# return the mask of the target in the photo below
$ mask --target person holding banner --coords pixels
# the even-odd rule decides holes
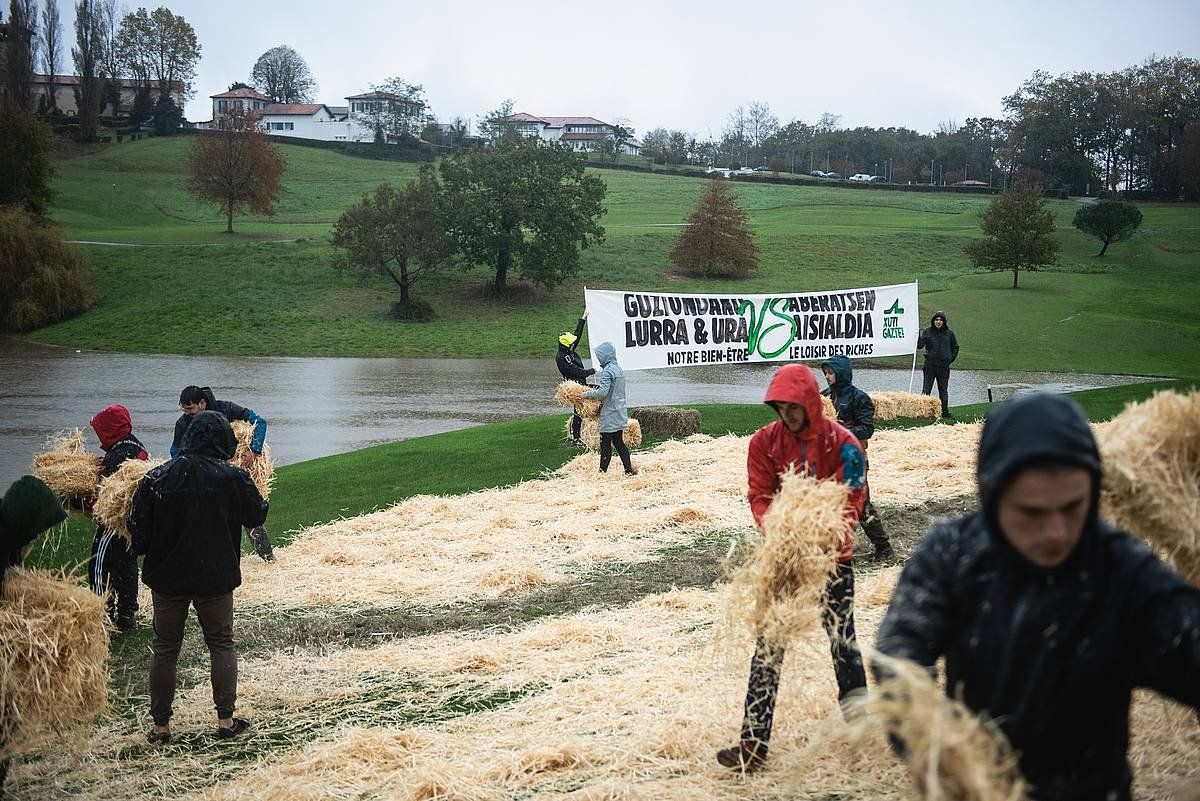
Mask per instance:
[[[930,395],[935,380],[941,402],[943,418],[951,418],[948,402],[948,383],[951,363],[958,357],[959,347],[954,332],[949,328],[945,313],[940,310],[934,312],[929,327],[918,337],[917,348],[926,350],[923,365],[923,394]]]
[[[866,496],[864,455],[854,435],[840,424],[825,417],[817,382],[809,367],[791,363],[779,369],[772,378],[763,401],[774,408],[780,419],[758,430],[750,440],[747,459],[748,499],[756,526],[762,531],[762,519],[781,484],[780,474],[795,469],[817,479],[829,479],[845,483],[849,489],[845,509],[846,526],[838,544],[838,564],[827,585],[822,621],[830,640],[840,704],[867,687],[863,659],[856,642],[853,612],[854,588],[852,532],[859,519]],[[718,751],[717,760],[723,766],[744,771],[756,770],[766,760],[785,647],[759,637],[751,664],[740,741],[732,747]]]
[[[611,342],[605,340],[595,348],[596,359],[601,366],[600,379],[598,387],[584,394],[584,398],[602,400],[599,416],[600,444],[600,472],[606,473],[615,447],[622,462],[626,475],[633,475],[637,472],[632,464],[629,450],[623,439],[624,428],[629,424],[625,393],[625,381],[623,371],[616,361],[615,348]]]
[[[853,373],[851,360],[847,356],[835,355],[820,365],[829,386],[821,393],[829,397],[837,413],[837,421],[848,429],[861,442],[869,476],[869,461],[866,457],[868,442],[874,431],[873,421],[875,413],[875,406],[869,394],[852,384]],[[894,552],[879,515],[870,500],[869,482],[864,481],[864,490],[866,494],[860,523],[864,532],[874,547],[873,560],[877,562],[886,562],[894,558]]]
[[[585,368],[582,360],[576,350],[587,320],[588,314],[586,310],[578,322],[574,333],[564,331],[558,338],[559,345],[556,357],[556,364],[563,379],[587,386],[586,378],[595,374],[595,369]],[[581,434],[582,418],[577,407],[573,412],[570,429],[572,443],[582,445]]]

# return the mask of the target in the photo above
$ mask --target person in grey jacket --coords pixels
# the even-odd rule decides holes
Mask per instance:
[[[626,475],[634,475],[636,471],[632,464],[629,450],[623,439],[623,432],[628,423],[624,374],[616,359],[615,348],[611,342],[606,341],[597,345],[595,353],[601,368],[598,387],[585,393],[583,398],[603,400],[599,415],[599,428],[601,436],[600,453],[600,471],[606,473],[611,460],[614,446],[624,466]]]
[[[923,365],[923,394],[929,395],[936,380],[944,418],[951,418],[948,403],[948,385],[951,363],[958,357],[959,347],[955,334],[949,327],[945,313],[940,310],[934,312],[928,328],[918,337],[917,348],[926,350]]]

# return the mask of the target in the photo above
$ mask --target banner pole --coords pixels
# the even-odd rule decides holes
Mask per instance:
[[[917,356],[917,349],[914,345],[912,364],[910,371],[910,377],[909,394],[912,394],[913,390],[913,385],[915,377],[915,367]],[[915,280],[913,284],[917,286],[918,310],[918,327],[920,323],[919,302],[919,280]]]

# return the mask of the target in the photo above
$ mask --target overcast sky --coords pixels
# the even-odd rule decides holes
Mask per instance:
[[[393,75],[423,86],[432,109],[442,122],[461,115],[472,121],[510,97],[516,110],[538,115],[597,117],[605,121],[628,119],[639,135],[655,127],[679,128],[703,137],[718,136],[731,109],[755,100],[768,102],[782,124],[794,119],[814,123],[824,111],[842,115],[842,126],[903,126],[929,133],[943,120],[1002,115],[1001,101],[1034,72],[1112,71],[1142,62],[1152,54],[1200,57],[1200,0],[879,0],[875,2],[648,0],[629,2],[572,2],[568,0],[426,0],[420,3],[355,0],[172,0],[167,7],[193,24],[203,50],[186,115],[194,121],[211,118],[210,95],[224,91],[232,81],[247,81],[256,58],[273,45],[288,44],[304,57],[318,82],[316,101],[336,105]],[[74,2],[61,0],[65,39],[73,41]]]

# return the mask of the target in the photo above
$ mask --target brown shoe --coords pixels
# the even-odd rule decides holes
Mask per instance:
[[[767,756],[767,746],[756,741],[750,740],[743,740],[739,745],[717,751],[717,760],[722,766],[748,773],[753,772],[763,765]]]

